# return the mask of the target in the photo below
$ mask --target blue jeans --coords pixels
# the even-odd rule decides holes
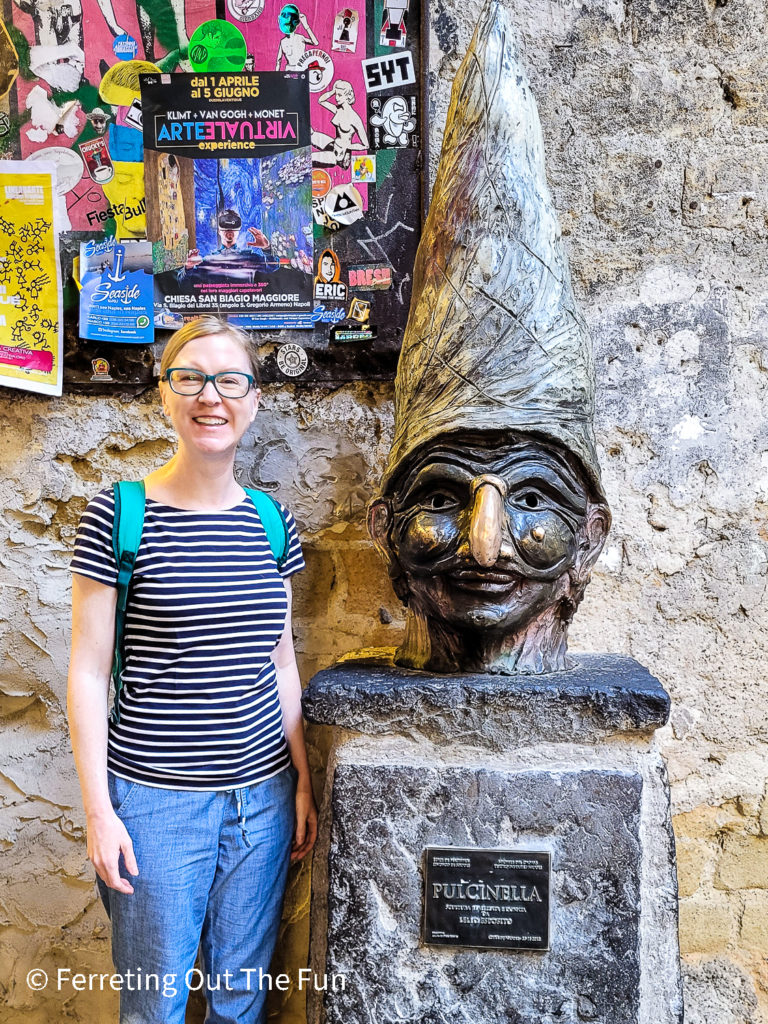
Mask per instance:
[[[130,879],[135,893],[122,895],[98,880],[100,893],[112,924],[112,954],[116,972],[124,978],[120,998],[120,1024],[183,1024],[190,988],[205,990],[208,1005],[207,1024],[261,1024],[266,1018],[265,1002],[270,980],[260,981],[260,970],[267,974],[277,938],[295,820],[296,771],[291,766],[272,778],[244,789],[215,792],[175,791],[132,783],[109,773],[109,789],[113,807],[131,835],[140,875],[129,876],[121,859],[121,874]],[[202,950],[203,975],[194,969],[198,946]]]

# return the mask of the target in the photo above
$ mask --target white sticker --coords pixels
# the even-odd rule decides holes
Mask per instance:
[[[341,52],[355,52],[358,35],[359,16],[358,12],[349,8],[345,8],[336,15],[334,23],[332,49]]]
[[[323,201],[324,211],[327,216],[326,225],[330,230],[337,230],[341,227],[347,227],[363,217],[363,199],[357,188],[349,182],[332,188]]]
[[[257,19],[262,13],[264,9],[264,0],[227,0],[227,7],[234,18],[242,23],[249,23]]]
[[[39,150],[27,157],[27,162],[32,162],[37,160],[52,161],[56,166],[56,189],[58,195],[63,196],[73,189],[80,183],[85,168],[81,156],[77,153],[65,147],[54,146]]]
[[[309,87],[311,92],[319,92],[327,88],[334,75],[334,64],[328,53],[321,49],[315,47],[306,49],[296,65],[296,70],[306,72],[309,80]]]
[[[406,19],[410,0],[385,0],[379,42],[381,47],[404,47],[406,43]]]
[[[415,83],[416,79],[411,53],[407,52],[401,54],[371,58],[361,62],[368,93]]]
[[[301,375],[307,369],[308,363],[308,358],[306,353],[302,347],[294,343],[288,343],[283,345],[278,349],[277,356],[277,364],[282,373],[290,377],[296,377]]]
[[[133,102],[125,114],[125,123],[130,126],[140,131],[143,129],[142,114],[142,106],[139,98],[134,98]]]

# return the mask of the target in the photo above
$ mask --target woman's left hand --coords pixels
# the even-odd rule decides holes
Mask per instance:
[[[296,811],[296,823],[290,858],[292,863],[302,859],[312,850],[317,837],[318,815],[310,783],[303,785],[300,779],[295,801]]]

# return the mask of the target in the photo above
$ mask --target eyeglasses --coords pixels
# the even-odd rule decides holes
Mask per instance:
[[[226,371],[213,374],[206,374],[198,370],[189,368],[171,368],[166,371],[164,378],[175,393],[187,396],[193,396],[201,393],[207,382],[211,381],[220,396],[226,398],[243,398],[255,384],[255,377],[240,371]]]

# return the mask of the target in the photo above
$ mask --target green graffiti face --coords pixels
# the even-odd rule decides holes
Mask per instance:
[[[293,33],[298,26],[300,21],[300,13],[298,7],[294,4],[286,4],[280,11],[278,20],[281,31],[287,35]]]

